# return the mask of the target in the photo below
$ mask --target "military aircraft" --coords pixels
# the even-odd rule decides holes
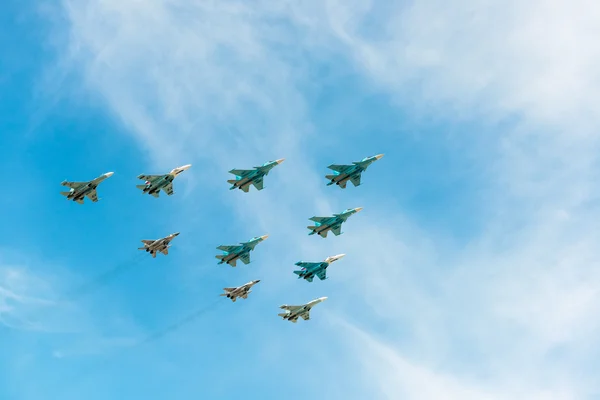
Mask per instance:
[[[364,208],[362,207],[351,209],[347,209],[339,214],[335,214],[331,217],[313,217],[309,219],[317,224],[314,226],[308,226],[306,227],[312,231],[308,235],[312,235],[316,233],[320,235],[321,237],[326,238],[329,230],[330,230],[337,236],[341,234],[341,226],[351,215],[360,211]]]
[[[140,240],[145,245],[137,250],[144,250],[152,255],[153,258],[157,258],[156,257],[157,252],[161,252],[165,255],[168,255],[168,249],[170,246],[170,242],[181,233],[177,232],[169,235],[163,238],[155,240]]]
[[[324,176],[330,181],[327,185],[329,186],[335,184],[345,190],[348,180],[356,187],[360,185],[362,173],[374,162],[382,158],[383,154],[373,156],[364,158],[361,161],[355,162],[351,165],[338,165],[334,164],[326,167],[334,171],[334,174]]]
[[[244,299],[247,299],[248,294],[252,292],[251,288],[256,284],[260,282],[260,280],[255,280],[238,287],[232,288],[233,287],[224,288],[225,293],[219,295],[224,296],[231,299],[233,303],[235,302],[238,296]]]
[[[226,181],[231,184],[230,191],[237,188],[242,190],[247,193],[251,183],[258,190],[262,190],[264,182],[263,179],[274,167],[282,163],[286,159],[282,158],[277,160],[264,163],[263,165],[250,170],[233,169],[228,172],[237,176],[236,179]]]
[[[327,297],[322,297],[311,301],[306,304],[298,306],[283,305],[279,307],[287,312],[277,314],[285,320],[288,320],[294,323],[296,323],[299,317],[305,320],[305,321],[310,319],[310,311],[312,307],[321,302],[327,299]]]
[[[298,275],[298,279],[302,278],[308,281],[308,282],[312,282],[316,275],[321,281],[327,279],[326,270],[330,264],[340,259],[346,255],[344,254],[340,254],[333,256],[327,257],[324,261],[320,262],[307,262],[299,261],[294,265],[301,267],[301,270],[293,271],[294,273]]]
[[[97,202],[99,199],[97,193],[97,187],[100,183],[114,174],[113,172],[108,172],[90,181],[78,182],[70,182],[66,180],[60,183],[63,186],[69,187],[71,191],[65,192],[66,191],[60,192],[61,195],[66,196],[68,200],[74,201],[80,204],[84,204],[84,197],[88,197],[93,202]]]
[[[245,265],[250,263],[250,251],[253,251],[256,245],[264,240],[268,238],[268,235],[262,235],[264,236],[255,237],[246,242],[243,242],[238,245],[221,245],[216,248],[223,251],[223,255],[214,256],[221,261],[217,264],[227,263],[233,267],[236,267],[236,263],[238,259],[242,261]]]
[[[148,175],[142,174],[137,177],[138,179],[142,179],[146,181],[144,185],[136,185],[137,189],[142,189],[143,193],[147,193],[157,198],[159,197],[159,193],[161,189],[168,195],[170,196],[174,194],[173,185],[173,180],[181,173],[191,167],[191,163],[190,164],[175,168],[167,174],[161,175]]]

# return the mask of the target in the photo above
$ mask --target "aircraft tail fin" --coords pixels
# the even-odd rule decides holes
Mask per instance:
[[[329,175],[325,175],[325,178],[329,180],[330,182],[327,183],[328,186],[332,185],[336,182],[334,182],[334,177],[335,179],[336,175],[331,174]]]

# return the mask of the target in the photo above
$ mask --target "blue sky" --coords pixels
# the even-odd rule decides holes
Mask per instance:
[[[1,17],[0,110],[3,143],[0,162],[5,171],[0,256],[0,398],[23,400],[46,398],[79,399],[247,398],[252,399],[598,399],[600,280],[598,261],[597,157],[600,121],[592,108],[597,91],[599,8],[577,0],[550,8],[541,3],[458,1],[451,10],[438,0],[378,3],[369,1],[247,2],[66,0],[51,6],[11,1]],[[364,174],[362,187],[325,187],[326,165],[354,161],[380,152],[386,155]],[[287,158],[267,178],[263,192],[228,191],[229,168],[248,168],[277,158]],[[135,190],[139,173],[158,174],[189,162],[194,166],[175,181],[175,196],[154,199]],[[88,180],[110,170],[116,173],[99,187],[100,203],[79,205],[60,196],[61,180]],[[344,227],[344,235],[324,239],[307,235],[308,217],[364,206]],[[215,246],[236,243],[266,233],[271,237],[256,248],[249,266],[217,266]],[[303,282],[292,273],[296,260],[317,261],[341,252],[348,255],[331,268],[328,281]],[[277,317],[278,305],[302,303],[323,295],[330,299],[314,308],[311,321],[290,324]],[[141,240],[157,238],[179,230],[169,256],[154,259],[136,250]],[[260,278],[248,300],[234,303],[218,297],[222,287],[242,284]],[[199,317],[155,341],[139,343],[197,311]],[[117,271],[106,285],[93,280],[100,274]],[[64,296],[92,281],[81,297]]]

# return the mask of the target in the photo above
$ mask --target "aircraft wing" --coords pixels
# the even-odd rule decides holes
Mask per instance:
[[[174,183],[170,182],[161,189],[169,196],[174,194],[173,185],[173,184]]]
[[[355,187],[360,185],[361,183],[361,174],[357,174],[350,178],[350,180]]]
[[[63,186],[69,187],[70,188],[75,189],[81,186],[83,186],[89,183],[90,182],[76,182],[64,181],[60,184]]]
[[[290,305],[283,305],[279,308],[292,312],[303,307],[304,306]]]
[[[155,242],[155,240],[141,240],[142,243],[150,245],[151,244]]]
[[[322,269],[316,273],[316,275],[320,280],[324,280],[327,279],[326,273],[326,269]]]
[[[303,312],[305,313],[299,314],[299,318],[300,317],[304,320],[306,320],[304,321],[310,320],[310,310],[306,310],[308,311]]]
[[[98,200],[97,190],[95,189],[92,190],[86,194],[86,198],[87,197],[93,202],[97,202]]]
[[[299,267],[308,269],[314,266],[319,263],[305,262],[298,262],[294,265],[299,266]]]
[[[165,176],[166,175],[148,175],[142,174],[137,177],[139,179],[146,180],[151,182],[156,180]]]
[[[227,287],[222,289],[227,292],[231,292],[235,290],[236,288],[231,287]]]
[[[351,166],[347,165],[339,165],[333,164],[327,167],[327,168],[340,173],[347,169],[347,168]]]
[[[239,256],[239,259],[245,264],[249,264],[250,262],[250,257],[249,253],[245,253],[245,254]]]
[[[327,220],[329,218],[327,217],[317,217],[315,216],[311,218],[308,219],[317,223],[321,223]]]
[[[337,226],[331,228],[331,231],[335,234],[333,235],[339,236],[341,233],[341,225],[337,225]]]
[[[242,246],[230,245],[220,245],[222,246],[218,246],[217,249],[228,253],[231,253],[239,249]]]
[[[252,183],[255,187],[258,190],[262,190],[264,185],[264,182],[263,177],[260,177],[253,181]]]
[[[249,173],[250,172],[252,172],[252,170],[234,169],[233,169],[228,172],[235,175],[238,177],[242,177]]]

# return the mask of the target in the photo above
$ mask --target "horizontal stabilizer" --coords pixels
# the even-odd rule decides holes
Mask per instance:
[[[227,182],[233,185],[235,185],[238,181],[233,179],[231,180],[227,180]]]
[[[287,313],[279,313],[278,316],[283,317],[285,317],[289,314]]]
[[[141,190],[143,190],[148,186],[144,185],[136,185],[136,189],[137,188]]]
[[[314,231],[317,229],[317,226],[307,226],[308,229],[312,231],[308,234],[311,235],[315,233]]]
[[[305,271],[299,270],[295,270],[297,271],[293,271],[293,273],[299,275],[300,278],[300,275]]]
[[[68,195],[72,192],[67,191],[65,192],[60,192],[61,195],[66,196],[70,196]]]

